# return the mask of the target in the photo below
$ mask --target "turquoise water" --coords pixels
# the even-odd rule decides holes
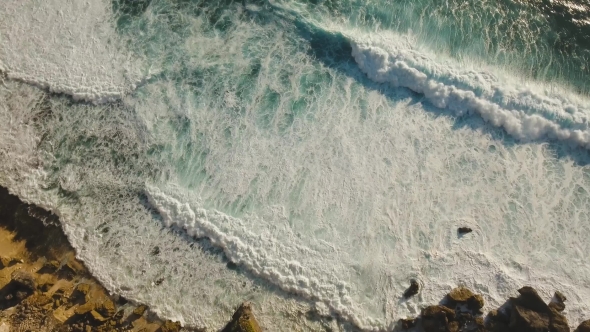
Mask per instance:
[[[588,149],[590,145],[588,82],[588,3],[578,2],[546,3],[502,1],[218,1],[119,1],[91,4],[53,0],[43,4],[10,0],[0,11],[7,23],[0,24],[0,71],[0,135],[0,184],[27,200],[57,212],[78,254],[109,290],[150,305],[157,313],[192,327],[220,328],[240,301],[252,300],[264,327],[269,331],[318,330],[392,330],[399,318],[414,315],[459,284],[482,292],[489,309],[496,307],[523,285],[534,285],[547,299],[557,288],[568,296],[568,316],[572,325],[584,319],[588,311],[590,270],[587,264],[590,186]],[[400,297],[412,277],[424,284],[419,296],[406,300]],[[461,238],[455,233],[458,226],[470,226],[475,232]],[[310,319],[309,310],[319,313],[318,319]]]

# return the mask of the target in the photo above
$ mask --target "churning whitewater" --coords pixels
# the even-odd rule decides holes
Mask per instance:
[[[450,289],[462,284],[484,295],[487,307],[497,307],[521,286],[532,284],[547,298],[558,288],[567,296],[569,322],[575,327],[590,310],[590,266],[586,263],[590,225],[590,97],[589,74],[590,47],[582,36],[589,28],[588,4],[561,2],[549,9],[533,1],[362,1],[252,0],[238,1],[163,0],[63,1],[4,0],[0,8],[0,114],[0,183],[21,198],[56,212],[79,256],[110,291],[149,305],[158,314],[194,327],[212,329],[221,326],[236,304],[248,299],[259,307],[261,324],[269,331],[318,330],[391,330],[399,318],[417,314],[423,306],[438,302]],[[401,295],[412,278],[423,284],[417,297],[404,300]],[[459,238],[455,232],[458,226],[469,226],[475,232]],[[321,319],[309,319],[299,313],[314,309]]]

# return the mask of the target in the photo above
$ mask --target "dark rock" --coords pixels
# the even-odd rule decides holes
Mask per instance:
[[[412,279],[411,281],[410,279],[410,284],[409,288],[405,290],[404,295],[403,293],[404,298],[408,298],[413,296],[417,294],[419,292],[420,286],[418,282],[416,280]]]
[[[232,317],[232,319],[224,328],[221,332],[260,332],[262,331],[260,327],[253,314],[251,304],[247,302],[241,305],[236,311]]]
[[[509,326],[511,331],[534,332],[569,332],[570,330],[566,317],[561,314],[559,309],[563,306],[563,302],[546,305],[536,291],[531,287],[527,287],[519,289],[520,296],[510,300],[512,306],[511,317]],[[559,299],[566,298],[561,294],[555,296]]]
[[[54,273],[60,268],[60,264],[56,261],[55,260],[51,260],[44,263],[37,273],[42,274],[50,274]]]
[[[553,309],[551,309],[550,320],[550,331],[553,332],[570,332],[569,324],[568,323],[567,318],[558,311]]]
[[[538,312],[528,308],[518,305],[513,305],[511,315],[511,320],[509,325],[510,331],[529,332],[544,332],[549,331],[550,318],[547,313]]]
[[[151,254],[151,255],[155,256],[159,254],[160,252],[160,248],[157,246],[156,246],[152,249]]]
[[[18,304],[23,300],[31,295],[35,292],[36,286],[33,276],[29,272],[18,270],[12,273],[10,282],[0,289],[0,310],[3,310],[7,308],[12,307]]]
[[[455,311],[447,307],[440,305],[430,306],[423,309],[421,314],[422,318],[422,326],[425,332],[431,332],[446,331],[448,323],[455,320]]]
[[[566,310],[565,309],[565,304],[561,302],[553,302],[553,301],[548,304],[548,307],[559,312]]]
[[[79,304],[87,302],[89,300],[88,296],[91,288],[89,284],[83,283],[79,283],[74,289],[74,290],[70,296],[70,301],[75,304]]]
[[[583,322],[578,326],[574,332],[590,332],[590,319]]]
[[[401,325],[402,329],[407,330],[412,328],[416,326],[417,322],[416,318],[407,318],[403,319],[400,319],[399,321]]]
[[[176,332],[180,331],[181,326],[179,322],[173,322],[168,320],[166,321],[165,321],[157,331],[158,332]]]
[[[21,270],[17,270],[12,273],[11,277],[11,281],[16,283],[20,286],[23,291],[27,291],[31,293],[33,293],[36,288],[36,284],[32,274],[28,272]]]
[[[470,290],[464,287],[459,287],[452,290],[447,296],[447,300],[451,306],[455,306],[459,304],[465,304],[471,310],[476,312],[480,310],[484,305],[484,301],[481,295],[475,294]]]
[[[140,305],[134,309],[132,313],[133,315],[142,316],[146,310],[147,308],[148,307],[144,305]]]
[[[471,228],[467,227],[459,227],[457,231],[461,235],[465,234],[470,233],[473,231]]]
[[[513,301],[518,305],[536,312],[543,313],[549,313],[550,311],[548,306],[542,299],[538,294],[534,288],[526,286],[518,290],[520,296]]]

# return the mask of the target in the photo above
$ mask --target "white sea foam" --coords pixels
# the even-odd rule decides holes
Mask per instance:
[[[375,85],[356,70],[347,72],[324,65],[304,50],[310,45],[283,21],[257,24],[234,10],[226,17],[235,27],[211,34],[209,18],[180,13],[173,25],[155,8],[147,9],[145,34],[158,34],[158,42],[176,41],[169,36],[187,36],[155,56],[171,60],[167,75],[140,88],[114,105],[74,104],[10,79],[0,86],[0,183],[26,199],[59,213],[66,232],[79,255],[108,289],[148,305],[158,313],[191,326],[217,329],[227,321],[235,305],[246,299],[254,301],[264,327],[269,331],[320,330],[302,317],[313,300],[324,314],[337,313],[366,330],[388,330],[399,318],[417,314],[423,306],[436,303],[453,287],[463,284],[483,294],[488,310],[497,307],[525,283],[535,286],[546,300],[556,288],[568,296],[567,315],[572,327],[590,311],[589,267],[585,262],[588,247],[590,188],[589,166],[575,164],[580,156],[572,153],[558,159],[546,144],[504,144],[500,132],[488,127],[477,117],[440,117],[441,110],[402,90]],[[554,123],[561,128],[585,127],[583,102],[571,102],[572,108],[559,108],[576,97],[540,93],[538,87],[520,91],[502,77],[473,71],[450,75],[448,61],[426,57],[418,50],[402,57],[407,65],[392,72],[419,71],[433,81],[467,91],[485,101]],[[186,239],[183,235],[206,236],[245,272],[230,270],[205,240]],[[425,285],[419,295],[407,301],[400,298],[410,278],[417,278]],[[142,200],[146,192],[168,226],[177,225],[185,231],[163,225]],[[459,239],[455,229],[466,224],[476,231]],[[369,59],[376,41],[356,49]],[[414,46],[398,42],[379,47],[412,50]],[[176,34],[186,23],[185,34]],[[391,52],[383,52],[386,64]],[[248,15],[266,15],[263,10]],[[157,245],[160,254],[150,254]],[[415,88],[426,90],[426,82]]]
[[[534,141],[546,138],[571,142],[585,148],[590,149],[590,136],[588,100],[584,100],[585,105],[579,100],[570,100],[556,93],[534,91],[529,88],[519,88],[509,81],[497,80],[494,75],[484,71],[467,70],[461,69],[457,63],[453,66],[438,63],[426,55],[408,47],[407,43],[400,43],[401,38],[397,40],[389,39],[369,38],[362,41],[351,40],[352,53],[360,69],[371,79],[380,83],[387,83],[395,87],[405,87],[423,95],[434,106],[453,111],[456,115],[477,114],[494,126],[503,128],[506,132],[518,140],[525,142]]]
[[[109,1],[89,1],[77,0],[64,2],[59,0],[38,1],[30,0],[4,0],[0,9],[0,71],[5,72],[8,77],[47,89],[52,92],[68,94],[75,99],[98,103],[113,101],[128,93],[144,82],[150,74],[142,72],[142,62],[137,56],[130,53],[116,34]]]

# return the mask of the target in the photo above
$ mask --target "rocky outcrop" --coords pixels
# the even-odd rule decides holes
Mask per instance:
[[[552,305],[547,305],[532,287],[525,286],[518,290],[520,296],[516,298],[512,298],[507,302],[511,310],[505,314],[509,315],[508,324],[508,331],[521,332],[538,332],[542,331],[557,332],[569,332],[570,330],[567,320],[563,314],[558,310]],[[500,325],[505,327],[506,321],[504,317],[499,323],[494,317],[490,317],[490,321],[489,325],[496,327]],[[560,309],[565,300],[565,296],[558,296],[560,299]]]
[[[160,319],[147,313],[147,307],[141,306],[135,307],[120,298],[111,296],[90,274],[84,265],[75,258],[75,252],[69,244],[58,223],[45,223],[34,215],[47,214],[40,216],[46,221],[52,218],[48,213],[29,205],[23,203],[0,187],[0,242],[2,246],[0,254],[0,331],[8,325],[10,331],[85,331],[108,332],[121,331],[178,332],[181,328],[179,323]]]
[[[446,295],[439,305],[429,306],[423,309],[420,316],[414,319],[409,318],[400,320],[400,326],[403,330],[418,327],[413,331],[438,332],[456,332],[460,331],[473,332],[569,332],[570,330],[567,319],[562,313],[565,308],[566,297],[561,292],[556,292],[550,303],[545,303],[534,288],[526,286],[518,290],[520,295],[515,298],[510,298],[501,308],[490,311],[485,320],[485,325],[482,309],[484,305],[483,297],[464,287],[459,287],[454,289]],[[590,332],[590,320],[579,325],[575,332]]]
[[[473,332],[485,331],[484,322],[480,309],[484,306],[484,301],[480,294],[475,294],[466,288],[460,287],[451,291],[445,298],[442,304],[430,306],[423,309],[419,318],[414,320],[410,319],[400,320],[401,329],[409,329],[416,325],[421,327],[424,332],[456,332],[460,331]]]
[[[237,309],[233,316],[231,320],[221,332],[260,332],[262,331],[252,312],[252,306],[250,302],[245,302]]]

